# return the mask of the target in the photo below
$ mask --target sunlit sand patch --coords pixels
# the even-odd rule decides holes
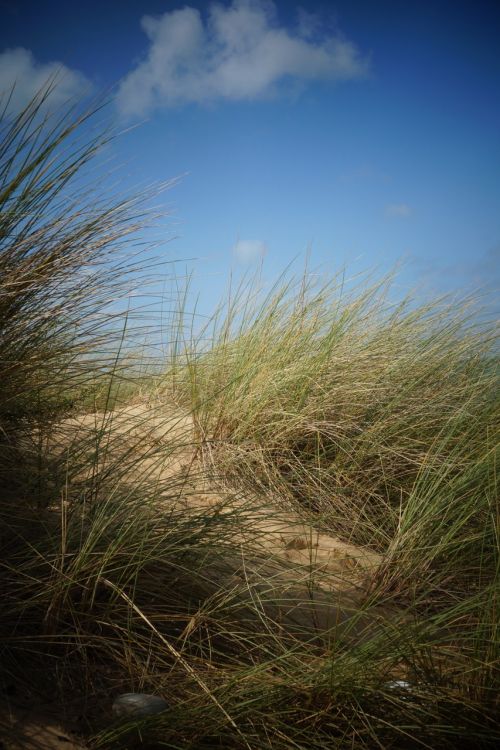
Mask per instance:
[[[382,560],[381,556],[370,550],[347,543],[333,536],[319,531],[292,512],[285,512],[269,499],[219,489],[215,480],[204,472],[195,438],[192,416],[176,407],[166,410],[164,405],[153,406],[147,403],[138,403],[107,413],[84,414],[64,421],[51,435],[52,449],[62,453],[70,443],[87,441],[89,446],[98,439],[100,469],[107,464],[120,467],[123,480],[134,482],[157,481],[159,487],[167,487],[158,497],[164,497],[165,506],[176,502],[188,512],[225,513],[239,513],[242,519],[242,526],[233,536],[234,545],[259,550],[286,563],[296,580],[302,568],[305,576],[315,575],[319,586],[327,589],[344,590],[365,585]],[[127,475],[127,461],[131,469]]]

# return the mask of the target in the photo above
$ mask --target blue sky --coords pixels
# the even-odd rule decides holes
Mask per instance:
[[[231,267],[236,275],[252,271],[264,257],[264,278],[272,280],[294,258],[311,251],[310,265],[332,273],[345,263],[352,272],[377,267],[382,273],[402,258],[401,288],[420,284],[423,295],[498,286],[500,259],[500,4],[496,2],[410,2],[350,0],[293,3],[267,0],[223,0],[219,2],[141,0],[71,3],[0,0],[0,88],[7,88],[16,78],[18,103],[24,100],[56,67],[64,72],[60,98],[79,93],[88,85],[96,92],[114,86],[113,115],[120,127],[142,122],[114,145],[116,161],[125,163],[123,185],[136,185],[185,175],[165,198],[174,214],[163,224],[164,235],[176,237],[165,249],[165,258],[196,258],[194,288],[201,293],[201,309],[208,312],[221,296]]]

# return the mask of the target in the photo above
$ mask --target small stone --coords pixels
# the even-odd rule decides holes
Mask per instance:
[[[115,700],[112,707],[112,711],[115,718],[136,719],[140,719],[163,712],[169,707],[166,701],[161,697],[149,694],[133,693],[119,695]]]
[[[412,686],[411,683],[405,680],[396,680],[386,683],[386,686],[392,689],[394,689],[411,690]]]

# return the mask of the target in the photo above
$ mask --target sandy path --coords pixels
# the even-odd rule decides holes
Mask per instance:
[[[252,600],[253,612],[260,607],[265,616],[263,621],[286,637],[308,640],[328,648],[332,638],[338,637],[356,641],[373,632],[379,620],[393,615],[378,608],[362,613],[367,583],[381,562],[380,555],[321,532],[292,512],[284,512],[272,498],[250,497],[226,489],[205,471],[194,438],[194,429],[191,417],[174,406],[168,408],[141,403],[111,412],[82,415],[65,421],[52,431],[46,442],[47,452],[63,459],[69,448],[73,462],[80,448],[82,452],[82,479],[88,471],[88,452],[94,450],[96,456],[95,471],[121,471],[121,480],[133,483],[158,481],[160,503],[164,502],[167,513],[174,502],[188,512],[214,514],[237,512],[245,523],[233,533],[234,559],[228,561],[229,574],[220,580],[222,588],[245,601]],[[0,712],[0,718],[6,730],[2,746],[9,750],[31,749],[46,750],[82,750],[69,724],[63,729],[57,718],[57,710],[40,711],[39,706],[36,712]],[[165,485],[165,498],[161,501],[161,490]]]
[[[79,416],[63,423],[60,437],[52,439],[61,445],[74,438],[81,440],[86,431],[89,437],[101,433],[101,452],[105,451],[110,460],[117,461],[117,453],[141,452],[141,466],[144,476],[162,482],[170,480],[189,491],[183,492],[180,488],[178,501],[188,509],[229,512],[239,509],[245,513],[245,526],[251,533],[242,532],[234,537],[235,544],[257,544],[261,550],[288,563],[296,569],[301,567],[310,576],[315,573],[323,586],[340,589],[362,586],[381,562],[381,556],[370,550],[347,543],[331,535],[321,532],[292,512],[285,512],[269,498],[247,497],[221,489],[220,483],[206,476],[193,437],[194,429],[191,416],[172,406],[165,416],[165,407],[137,404],[107,414],[99,413]],[[137,463],[133,462],[133,480],[139,476]]]
[[[113,412],[79,416],[62,424],[62,437],[54,437],[54,442],[64,445],[71,438],[80,440],[86,432],[91,440],[100,435],[100,451],[113,466],[123,466],[126,473],[127,456],[131,457],[130,482],[157,480],[159,488],[168,486],[164,491],[166,512],[176,503],[188,512],[212,514],[237,513],[238,525],[231,537],[235,552],[229,577],[221,582],[221,587],[235,587],[245,596],[257,597],[268,615],[283,629],[305,638],[320,637],[325,631],[350,632],[357,640],[385,613],[371,607],[370,615],[357,616],[365,601],[367,587],[382,558],[372,551],[345,542],[332,535],[320,532],[293,512],[286,512],[270,497],[248,496],[229,490],[206,472],[200,458],[199,444],[195,443],[193,419],[178,407],[140,403]]]

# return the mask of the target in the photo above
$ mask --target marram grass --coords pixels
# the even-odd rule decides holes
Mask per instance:
[[[135,316],[121,317],[108,303],[136,283],[141,261],[123,266],[122,251],[147,216],[133,199],[100,202],[88,187],[82,197],[67,188],[108,137],[76,147],[72,137],[84,128],[87,115],[44,122],[43,94],[13,120],[4,123],[4,145],[0,155],[0,345],[2,386],[0,408],[2,706],[1,716],[7,748],[11,727],[4,717],[13,710],[20,690],[59,707],[60,719],[79,711],[81,732],[89,747],[212,748],[491,748],[498,744],[498,499],[496,485],[498,410],[494,329],[475,326],[466,309],[442,301],[418,308],[411,300],[394,307],[387,303],[387,282],[343,292],[340,276],[321,287],[283,280],[262,300],[250,287],[198,337],[182,329],[188,312],[179,308],[171,358],[151,377],[129,364]],[[308,518],[318,528],[378,551],[384,560],[353,610],[344,613],[343,629],[286,631],[277,614],[296,595],[276,583],[286,566],[259,548],[252,524],[254,505],[269,499]],[[161,694],[172,708],[158,717],[113,726],[110,709],[113,696],[130,690]],[[201,509],[189,501],[203,483],[218,487],[220,503]],[[171,414],[179,407],[192,414],[193,432],[180,431]],[[196,458],[174,473],[168,466],[186,452]],[[154,412],[133,408],[147,398],[156,405]],[[308,592],[317,595],[317,583],[311,570]],[[235,494],[249,500],[234,506]]]

